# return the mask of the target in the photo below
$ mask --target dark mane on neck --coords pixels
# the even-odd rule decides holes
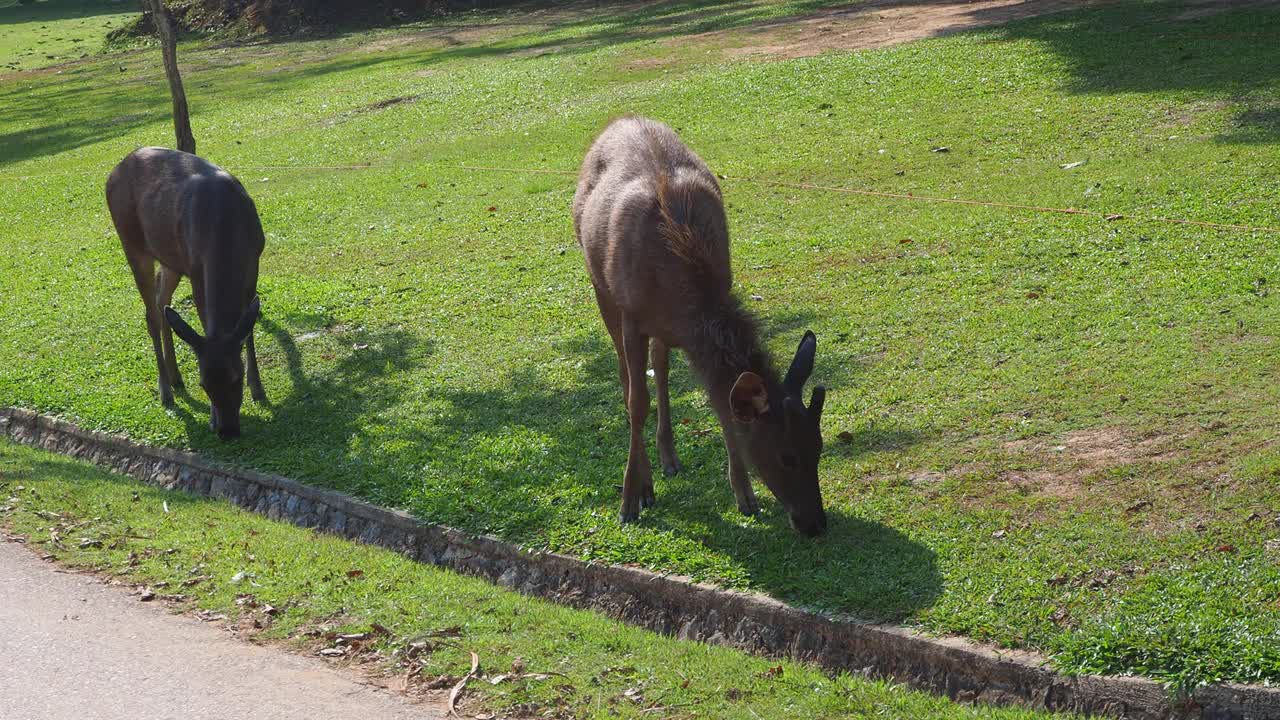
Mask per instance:
[[[689,348],[689,357],[695,371],[708,389],[725,389],[731,386],[741,373],[748,371],[758,374],[771,386],[778,384],[778,377],[771,359],[759,340],[758,320],[741,303],[737,297],[730,295],[713,311],[701,318],[695,346]]]

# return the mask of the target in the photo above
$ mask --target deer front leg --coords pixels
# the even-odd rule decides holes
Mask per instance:
[[[160,316],[163,356],[171,388],[184,389],[184,382],[179,372],[174,349],[172,330],[163,314],[163,308],[170,305],[175,291],[181,279],[181,275],[168,269],[161,265],[156,275],[156,296],[155,307],[159,309]]]
[[[651,349],[651,361],[654,372],[657,401],[657,412],[658,424],[656,438],[664,473],[668,477],[675,476],[680,472],[681,466],[676,453],[671,422],[668,384],[669,372],[669,348],[662,342],[654,338]]]
[[[751,483],[746,464],[742,459],[741,449],[737,446],[739,441],[734,433],[733,420],[727,409],[717,411],[721,422],[728,463],[728,478],[735,495],[739,511],[748,517],[760,513],[760,506]]]
[[[628,377],[627,395],[630,430],[630,444],[620,512],[620,521],[626,523],[638,520],[641,508],[652,504],[652,472],[643,437],[649,402],[646,373],[649,338],[644,335],[624,316],[622,320],[622,341]]]
[[[257,403],[262,404],[267,402],[267,397],[261,383],[257,362],[253,336],[251,331],[246,340],[246,353],[247,361],[246,378],[249,386],[252,399]]]

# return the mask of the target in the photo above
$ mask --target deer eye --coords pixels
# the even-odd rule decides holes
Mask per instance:
[[[790,469],[794,469],[797,467],[798,463],[797,457],[793,454],[789,453],[784,453],[781,457],[781,461],[784,467]]]

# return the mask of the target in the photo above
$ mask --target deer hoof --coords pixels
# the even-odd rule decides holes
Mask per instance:
[[[760,505],[756,499],[753,498],[746,502],[738,502],[738,508],[741,513],[746,516],[753,516],[758,515],[761,511]]]
[[[641,499],[640,504],[641,508],[649,508],[656,505],[656,497],[652,490],[648,490]]]
[[[665,476],[672,477],[678,475],[682,468],[678,461],[663,462],[663,471]]]
[[[621,510],[619,517],[620,524],[630,524],[638,521],[640,517],[640,514],[638,510]]]
[[[161,403],[166,408],[175,408],[175,403],[174,398],[171,392],[161,391]]]
[[[254,402],[260,404],[265,404],[267,401],[267,397],[264,391],[251,391],[251,396]]]
[[[185,384],[181,376],[175,374],[171,383],[171,387],[178,390],[185,389]]]

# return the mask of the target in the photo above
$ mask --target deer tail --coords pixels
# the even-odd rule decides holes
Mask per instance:
[[[691,187],[673,188],[668,175],[664,171],[658,177],[657,199],[659,218],[658,233],[670,252],[700,272],[709,271],[712,259],[708,241],[693,223],[695,200]]]

